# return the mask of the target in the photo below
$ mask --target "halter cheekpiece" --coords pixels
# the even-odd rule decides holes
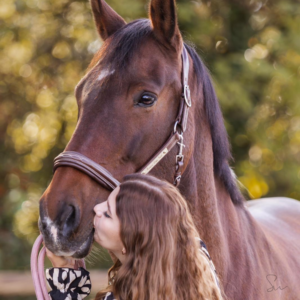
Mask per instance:
[[[142,174],[148,174],[177,143],[178,147],[178,154],[176,155],[175,166],[174,185],[177,186],[180,184],[184,162],[183,148],[185,147],[183,137],[184,132],[186,131],[188,116],[188,112],[191,105],[191,94],[188,81],[189,77],[189,57],[185,46],[183,46],[182,55],[182,93],[177,117],[174,124],[174,129],[167,141],[163,145],[153,156],[144,167],[141,168],[138,172]],[[74,151],[64,151],[55,158],[54,161],[53,174],[58,167],[66,166],[75,168],[89,176],[108,190],[112,190],[118,186],[120,182],[114,178],[112,174],[103,167],[84,155]]]

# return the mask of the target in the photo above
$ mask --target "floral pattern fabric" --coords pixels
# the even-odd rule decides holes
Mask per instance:
[[[50,298],[53,300],[81,300],[90,294],[91,288],[91,283],[90,279],[89,272],[82,268],[80,268],[77,270],[66,268],[53,268],[49,269],[46,269],[46,278],[51,289],[52,289],[49,293]]]
[[[116,300],[111,292],[108,292],[103,299],[104,300]]]

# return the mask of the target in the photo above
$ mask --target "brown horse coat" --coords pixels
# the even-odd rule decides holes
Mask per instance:
[[[184,150],[185,162],[182,179],[179,189],[188,202],[201,237],[207,245],[220,277],[223,288],[228,299],[243,300],[273,300],[280,299],[295,300],[300,298],[300,203],[292,199],[274,198],[245,202],[240,194],[228,163],[231,157],[221,112],[207,70],[194,50],[187,46],[190,57],[190,84],[193,100],[184,141],[186,146]],[[91,0],[97,30],[105,42],[94,58],[88,72],[75,89],[79,111],[77,127],[66,149],[82,153],[106,168],[121,182],[124,175],[138,171],[166,140],[173,129],[181,92],[181,54],[183,43],[177,23],[175,0],[152,0],[150,6],[150,20],[138,20],[128,24],[102,0]],[[92,224],[94,205],[106,199],[109,192],[75,168],[58,168],[49,186],[40,200],[40,228],[48,248],[57,254],[83,257],[88,254],[93,239]],[[173,178],[176,150],[174,148],[150,173],[171,182]]]

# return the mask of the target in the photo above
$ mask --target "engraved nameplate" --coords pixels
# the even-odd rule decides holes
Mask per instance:
[[[149,173],[154,166],[168,153],[168,149],[166,148],[149,164],[141,173],[141,174],[145,174]]]

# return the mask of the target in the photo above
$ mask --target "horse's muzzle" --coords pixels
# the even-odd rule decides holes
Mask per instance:
[[[80,226],[80,214],[79,210],[75,208],[75,206],[68,205],[68,206],[64,208],[62,213],[54,222],[47,216],[41,210],[38,224],[40,232],[43,236],[44,242],[46,247],[52,252],[56,255],[61,256],[71,256],[75,258],[83,258],[89,254],[92,245],[94,233],[93,224],[89,224],[83,228],[82,232],[79,231]]]

